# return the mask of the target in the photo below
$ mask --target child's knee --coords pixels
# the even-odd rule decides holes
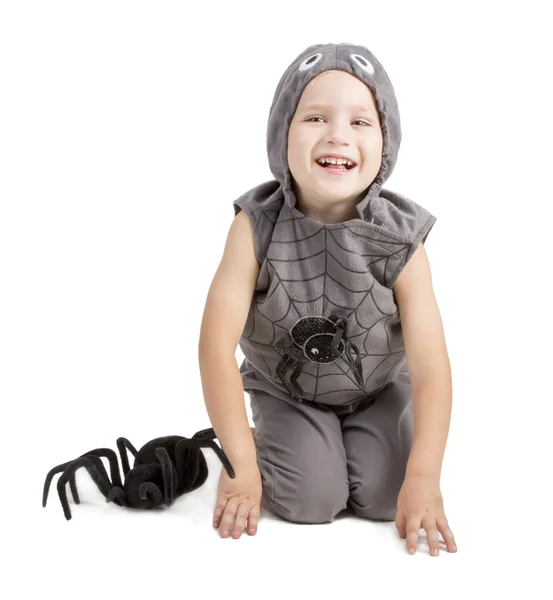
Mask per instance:
[[[274,485],[263,482],[263,503],[272,513],[290,522],[309,524],[315,524],[332,522],[338,513],[347,507],[349,492],[349,486],[346,480],[341,484],[335,478],[321,479],[315,475],[303,477],[299,480],[290,480],[284,481],[280,476],[276,485],[275,496],[272,496]]]
[[[357,516],[373,520],[381,520],[388,521],[395,520],[397,508],[397,502],[401,484],[400,482],[386,486],[376,489],[372,486],[360,484],[351,488],[349,503],[353,511]]]
[[[395,501],[388,499],[383,501],[370,503],[371,504],[361,505],[352,501],[351,506],[355,514],[359,517],[377,521],[395,521],[397,510],[397,498]]]

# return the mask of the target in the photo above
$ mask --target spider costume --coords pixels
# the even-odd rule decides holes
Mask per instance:
[[[335,362],[345,354],[349,365],[354,364],[354,375],[358,384],[363,386],[362,369],[358,348],[347,339],[346,331],[347,321],[342,317],[331,315],[328,319],[324,317],[302,317],[294,324],[289,333],[280,339],[274,348],[284,356],[277,367],[277,375],[293,396],[300,402],[304,393],[297,380],[305,361],[309,360],[317,364],[329,364]],[[295,367],[290,383],[285,380],[287,369]],[[351,348],[356,353],[355,362],[351,355]]]
[[[255,253],[260,269],[247,321],[239,344],[245,358],[240,368],[244,389],[250,396],[263,489],[263,502],[277,515],[296,522],[330,522],[339,511],[349,506],[360,516],[393,521],[413,437],[411,390],[400,319],[392,286],[418,246],[424,242],[436,220],[427,210],[404,196],[382,188],[395,167],[401,138],[400,118],[393,87],[382,65],[366,47],[347,44],[323,44],[308,47],[289,65],[278,84],[269,113],[267,136],[268,162],[275,179],[254,187],[234,201],[234,212],[246,211],[254,231]],[[288,130],[303,90],[314,77],[332,69],[352,74],[371,89],[379,114],[383,140],[381,168],[356,208],[358,217],[345,222],[322,225],[297,210],[294,182],[287,161]]]

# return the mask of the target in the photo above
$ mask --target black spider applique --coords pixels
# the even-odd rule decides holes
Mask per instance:
[[[328,317],[310,316],[300,318],[293,326],[288,333],[276,343],[275,349],[283,356],[276,369],[277,375],[292,396],[300,402],[305,393],[298,380],[306,361],[318,364],[331,364],[343,357],[352,369],[353,374],[358,384],[363,386],[363,373],[359,350],[356,345],[350,342],[347,335],[347,321],[343,318],[335,315]],[[288,382],[286,378],[288,372],[294,368]]]
[[[46,506],[50,484],[55,473],[62,473],[57,483],[58,494],[67,520],[72,519],[67,497],[66,486],[68,482],[76,505],[80,503],[75,480],[75,472],[81,467],[85,467],[107,501],[123,507],[151,509],[165,504],[169,508],[176,497],[195,490],[204,484],[208,475],[207,464],[201,448],[213,449],[231,478],[235,478],[235,473],[226,456],[213,440],[216,436],[213,428],[198,431],[192,438],[177,436],[160,437],[147,442],[138,452],[129,440],[123,437],[118,438],[116,443],[120,454],[124,477],[124,484],[121,479],[116,453],[111,448],[100,448],[87,452],[76,459],[57,466],[50,470],[46,477],[43,493],[43,507]],[[108,459],[111,475],[111,482],[103,464],[101,456]],[[126,450],[130,450],[134,457],[134,467],[130,468]]]

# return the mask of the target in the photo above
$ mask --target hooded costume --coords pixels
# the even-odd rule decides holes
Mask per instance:
[[[250,394],[265,503],[281,517],[300,522],[329,522],[348,502],[358,514],[378,519],[395,519],[395,504],[409,454],[413,430],[410,386],[399,314],[392,287],[420,242],[424,242],[436,219],[427,210],[405,197],[382,187],[395,166],[401,139],[400,118],[394,90],[385,70],[373,54],[362,46],[347,44],[321,44],[308,47],[288,66],[277,87],[269,113],[267,140],[268,162],[275,179],[254,187],[233,202],[235,213],[246,211],[254,232],[256,256],[260,269],[246,325],[239,343],[245,358],[240,368],[244,389]],[[288,130],[303,90],[315,76],[333,69],[354,75],[371,89],[378,110],[383,140],[381,168],[356,208],[358,217],[342,223],[324,224],[309,219],[297,209],[293,182],[287,159]]]

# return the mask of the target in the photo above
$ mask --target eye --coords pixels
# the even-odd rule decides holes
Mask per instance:
[[[360,55],[356,54],[351,54],[350,56],[353,61],[362,69],[370,75],[374,74],[375,70],[373,66],[367,59]]]
[[[316,64],[317,64],[322,57],[322,53],[318,53],[309,57],[303,61],[300,65],[298,69],[299,71],[303,71],[307,70],[311,68]]]
[[[353,123],[360,123],[367,126],[370,126],[371,124],[362,120],[358,119],[356,120],[354,120]],[[318,119],[323,120],[323,118],[321,117],[315,116],[313,117],[308,117],[310,118],[306,119],[306,122],[313,122],[314,119]]]

